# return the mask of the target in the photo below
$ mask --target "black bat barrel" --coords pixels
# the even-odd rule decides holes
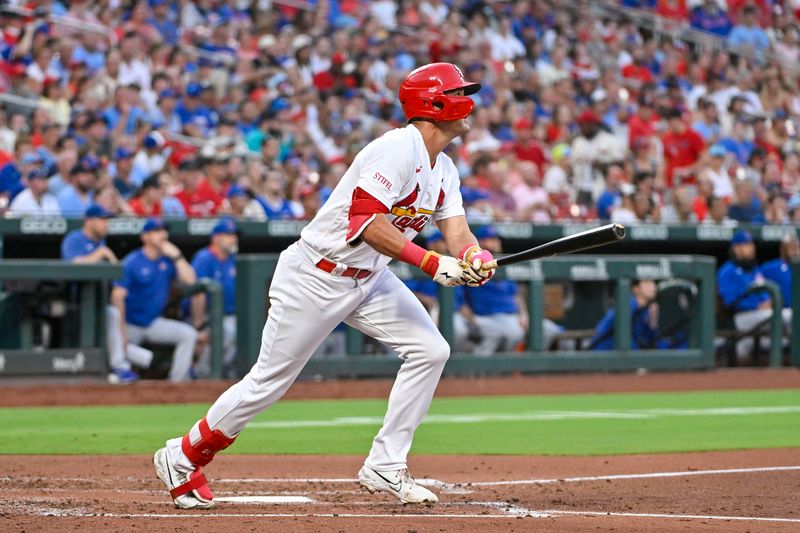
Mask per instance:
[[[625,238],[626,232],[624,226],[617,224],[609,224],[604,226],[588,230],[561,238],[518,253],[503,257],[497,260],[498,267],[525,261],[558,255],[568,254],[590,249],[620,241]]]

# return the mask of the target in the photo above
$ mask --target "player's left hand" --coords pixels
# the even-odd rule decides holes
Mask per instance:
[[[490,269],[486,270],[482,269],[483,264],[488,262],[494,260],[493,256],[489,250],[483,249],[476,245],[471,245],[463,249],[460,254],[460,258],[469,265],[472,276],[477,279],[466,284],[471,287],[478,287],[489,281],[495,273],[495,269]]]

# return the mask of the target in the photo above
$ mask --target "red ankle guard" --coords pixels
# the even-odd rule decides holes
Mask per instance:
[[[198,427],[201,437],[198,442],[192,446],[189,433],[183,437],[182,446],[182,451],[191,462],[197,466],[205,466],[213,459],[216,453],[226,448],[232,444],[236,437],[230,438],[225,435],[222,431],[218,429],[211,431],[205,418],[199,422]]]

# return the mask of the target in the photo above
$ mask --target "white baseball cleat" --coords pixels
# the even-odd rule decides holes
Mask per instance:
[[[199,468],[188,474],[176,470],[170,462],[166,448],[161,448],[154,455],[153,460],[157,476],[166,486],[177,508],[186,509],[209,509],[214,506],[213,495],[207,485],[207,481]]]
[[[438,497],[428,489],[417,484],[407,469],[392,471],[377,471],[365,465],[358,472],[359,483],[371,493],[380,491],[392,494],[405,504],[414,503],[438,503]]]

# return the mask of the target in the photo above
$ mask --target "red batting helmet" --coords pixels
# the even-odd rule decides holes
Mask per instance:
[[[461,70],[453,64],[444,62],[425,65],[412,71],[402,83],[399,90],[399,99],[407,120],[411,120],[415,118],[426,118],[438,121],[444,121],[455,120],[467,117],[474,107],[474,101],[467,96],[479,91],[482,85],[465,81]],[[463,88],[464,96],[454,96],[447,93]]]

